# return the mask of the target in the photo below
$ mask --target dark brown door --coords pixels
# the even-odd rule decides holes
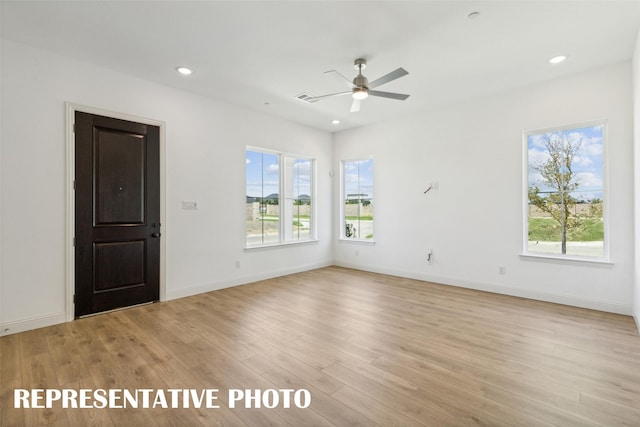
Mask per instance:
[[[159,300],[160,222],[159,127],[153,126],[79,112],[75,114],[75,147],[75,317],[127,306]]]

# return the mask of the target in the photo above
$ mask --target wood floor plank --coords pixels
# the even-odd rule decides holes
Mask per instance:
[[[215,364],[207,364],[190,370],[193,375],[197,375],[206,384],[208,388],[217,388],[222,391],[219,398],[220,404],[232,411],[234,415],[240,419],[248,426],[287,426],[292,425],[287,422],[277,413],[270,410],[266,411],[257,409],[245,408],[244,403],[240,402],[232,409],[229,402],[229,395],[225,392],[230,389],[245,388],[238,380],[232,377],[228,372],[224,372],[217,368]],[[273,385],[261,381],[262,386],[267,385],[267,389]],[[258,385],[251,384],[251,388],[256,388]],[[237,367],[231,369],[233,372]],[[226,367],[225,371],[230,370]]]
[[[332,394],[334,398],[353,408],[364,416],[373,420],[380,426],[395,426],[399,427],[422,426],[427,424],[420,422],[385,404],[384,394],[376,399],[365,393],[348,385],[346,385]],[[425,422],[430,418],[425,414],[424,418]]]
[[[337,401],[332,397],[320,390],[318,390],[301,378],[287,371],[287,365],[281,366],[260,355],[256,355],[249,360],[244,361],[245,364],[249,364],[250,368],[271,381],[275,384],[286,384],[285,388],[297,389],[306,389],[311,393],[312,399],[309,408],[322,416],[335,425],[362,426],[369,426],[375,422],[363,416],[349,407]],[[339,383],[341,385],[334,392],[340,388],[345,384]],[[302,415],[306,418],[306,413]]]
[[[0,379],[7,382],[12,380],[21,381],[21,362],[22,357],[20,341],[23,336],[22,334],[13,334],[15,335],[4,336],[0,342],[1,347],[0,348]]]
[[[30,354],[22,360],[22,378],[25,384],[30,384],[30,388],[39,389],[58,388],[56,373],[53,361],[49,353],[45,352],[37,352]],[[68,420],[66,412],[60,411],[56,411],[46,408],[32,408],[25,412],[25,425],[41,426],[64,426],[68,425]],[[23,351],[29,349],[32,341],[31,340],[23,347]],[[45,404],[41,400],[40,405]]]
[[[58,386],[63,387],[70,383],[76,383],[82,381],[84,372],[86,368],[80,355],[74,339],[66,323],[53,328],[52,333],[47,335],[46,340],[55,369]]]
[[[25,388],[21,377],[14,376],[13,378],[0,377],[0,425],[5,426],[27,426],[25,418],[26,418],[27,410],[16,408],[14,406],[14,389],[21,389]],[[33,415],[29,414],[29,418]]]
[[[197,376],[184,366],[180,364],[179,360],[173,358],[161,363],[153,365],[152,368],[167,384],[168,388],[175,389],[192,389],[201,390],[204,388],[215,388],[199,375]],[[197,408],[192,407],[188,410],[193,414],[203,426],[245,426],[246,424],[224,405],[217,405],[220,407],[215,409]]]
[[[524,426],[547,425],[534,417],[531,418],[524,416],[516,411],[510,410],[501,405],[492,403],[479,393],[475,399],[468,400],[469,393],[464,390],[457,390],[457,396],[446,394],[441,383],[434,382],[434,388],[420,388],[415,385],[410,387],[398,386],[398,380],[391,382],[383,381],[381,377],[372,372],[366,372],[337,363],[324,370],[345,382],[352,388],[375,399],[416,420],[435,420],[436,425],[443,422],[442,418],[454,417],[455,421],[451,422],[444,422],[448,425],[467,424],[476,423],[478,419],[484,419],[489,425]]]
[[[303,380],[310,385],[325,393],[330,394],[334,392],[345,384],[326,374],[320,369],[308,365],[304,361],[292,356],[272,345],[259,339],[255,339],[252,346],[256,350],[256,354],[266,357],[272,363]]]
[[[65,412],[69,420],[69,426],[105,427],[117,427],[113,423],[109,414],[106,410],[94,408],[86,409],[79,409],[69,410]],[[76,383],[65,383],[64,388],[77,390],[84,389],[96,389],[95,385],[92,381],[90,377],[86,376]]]
[[[605,420],[615,420],[616,425],[640,426],[640,407],[636,406],[630,406],[610,400],[604,399],[588,393],[581,393],[581,404],[586,408],[597,408],[598,410],[606,413],[608,417],[601,416],[600,419]]]
[[[20,335],[20,342],[22,354],[26,356],[31,356],[48,353],[48,349],[46,339],[49,330],[37,329],[35,330],[27,331]],[[55,328],[58,326],[54,326],[51,328]]]
[[[0,426],[58,425],[63,426],[292,426],[395,426],[425,425],[442,426],[640,426],[640,337],[631,317],[336,267],[327,267],[180,299],[118,311],[0,338]],[[13,409],[13,392],[15,388],[128,389],[219,389],[219,408],[165,408]],[[229,389],[306,389],[311,393],[312,405],[306,409],[252,409],[240,404],[230,409]]]

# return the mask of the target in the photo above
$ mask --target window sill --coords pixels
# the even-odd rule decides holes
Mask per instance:
[[[272,244],[268,244],[252,246],[245,247],[244,250],[246,252],[258,250],[262,250],[282,247],[302,245],[315,244],[319,243],[319,240],[313,239],[314,240],[295,241],[274,243]]]
[[[563,264],[590,264],[594,266],[605,267],[610,267],[614,265],[614,263],[604,258],[588,258],[576,256],[556,256],[551,254],[519,253],[520,258],[524,260],[544,262],[551,262]]]
[[[362,239],[341,238],[338,239],[339,243],[354,244],[365,245],[369,245],[373,246],[377,243],[373,240],[367,239],[368,240]]]

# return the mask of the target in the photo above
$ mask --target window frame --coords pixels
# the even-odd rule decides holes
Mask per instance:
[[[522,250],[520,257],[546,259],[552,261],[562,261],[601,264],[611,264],[609,253],[611,239],[609,225],[609,199],[610,195],[609,187],[608,147],[609,143],[607,118],[587,121],[523,131],[522,136],[522,166],[522,217],[523,221],[522,232]],[[603,243],[602,256],[575,255],[571,254],[559,254],[529,251],[528,245],[529,239],[529,140],[530,136],[569,130],[587,128],[597,126],[602,126],[602,199]]]
[[[273,247],[302,244],[317,242],[317,208],[316,203],[317,174],[316,160],[314,157],[297,154],[254,146],[247,145],[244,152],[245,162],[244,185],[244,192],[247,193],[247,177],[246,160],[248,151],[273,155],[277,156],[278,162],[278,175],[279,179],[278,186],[278,241],[248,245],[247,238],[247,219],[244,220],[244,250],[252,250]],[[309,173],[310,179],[310,200],[309,237],[306,239],[286,239],[285,223],[294,221],[295,217],[292,212],[289,219],[284,209],[286,182],[287,179],[294,179],[285,166],[285,159],[292,159],[294,165],[296,160],[310,161],[310,169]],[[244,195],[246,205],[246,198],[250,194]]]
[[[373,216],[372,224],[374,237],[370,239],[349,237],[346,236],[346,229],[345,225],[346,221],[345,202],[347,195],[345,189],[345,164],[351,162],[357,162],[368,161],[372,162],[372,166],[374,171],[371,176],[371,181],[372,189],[375,189],[375,164],[373,156],[369,156],[367,157],[350,158],[340,160],[340,180],[339,223],[339,241],[343,242],[375,245],[375,214]],[[372,203],[374,205],[375,193],[372,198]],[[375,211],[375,205],[372,207],[374,213]]]

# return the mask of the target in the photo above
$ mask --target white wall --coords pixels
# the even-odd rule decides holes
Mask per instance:
[[[166,269],[167,295],[170,299],[264,278],[331,264],[332,258],[331,233],[331,135],[248,110],[215,101],[4,40],[2,46],[1,214],[1,301],[0,326],[4,334],[65,321],[65,184],[65,101],[166,122],[166,219],[162,229],[167,248]],[[245,190],[244,174],[246,144],[311,156],[317,158],[319,243],[248,252],[244,251]],[[198,201],[199,211],[181,210],[181,200]],[[235,260],[240,261],[240,269],[235,268]]]
[[[640,32],[635,47],[633,59],[633,93],[634,115],[634,159],[635,207],[634,211],[635,215],[635,261],[634,294],[633,302],[634,310],[634,316],[640,333]]]
[[[335,134],[331,135],[268,116],[6,41],[2,41],[1,84],[0,219],[0,327],[3,334],[65,321],[65,101],[166,122],[167,192],[166,197],[167,217],[162,234],[167,243],[167,296],[174,298],[333,263],[369,270],[631,314],[634,287],[633,188],[632,82],[631,64],[625,63],[463,104]],[[522,247],[522,131],[601,118],[609,119],[610,212],[611,266],[526,260],[519,257]],[[247,144],[313,156],[318,160],[319,244],[245,252],[243,235],[244,205],[244,149]],[[376,161],[376,246],[335,242],[339,226],[337,204],[332,209],[332,194],[339,195],[339,160],[372,155]],[[199,211],[182,211],[181,200],[198,200]],[[635,314],[640,318],[639,276],[636,272]],[[231,208],[223,211],[214,207],[222,196]],[[439,181],[439,189],[422,194],[430,181]],[[426,249],[434,248],[434,264],[426,264]],[[633,77],[638,81],[638,47]],[[506,275],[498,275],[498,265],[506,265]],[[635,102],[640,102],[636,83]]]
[[[631,64],[624,63],[462,104],[339,133],[334,138],[333,166],[339,171],[339,160],[373,156],[375,189],[375,246],[334,242],[334,258],[338,265],[529,297],[616,312],[631,314],[634,260],[633,215],[633,193]],[[521,257],[523,234],[523,152],[522,131],[608,118],[609,132],[608,147],[609,181],[610,265],[532,260]],[[334,226],[336,234],[340,225],[339,206],[334,205]],[[439,189],[423,194],[429,182],[439,181]],[[430,266],[426,261],[426,251],[433,248],[434,261]],[[506,266],[506,275],[498,275],[499,265]],[[339,195],[339,184],[334,181],[334,192]]]

